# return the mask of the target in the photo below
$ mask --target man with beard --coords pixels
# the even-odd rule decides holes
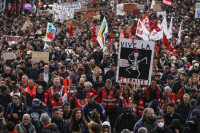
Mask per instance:
[[[177,95],[180,89],[180,88],[184,86],[184,82],[186,77],[186,74],[185,73],[181,73],[179,77],[179,81],[175,82],[172,90],[174,94],[175,93]]]
[[[56,124],[60,132],[60,133],[64,133],[64,129],[65,131],[64,126],[64,120],[61,118],[59,118],[59,114],[60,112],[58,108],[56,107],[55,106],[52,110],[52,117],[51,122]]]
[[[143,117],[135,124],[133,131],[135,133],[137,133],[139,128],[141,127],[145,127],[149,133],[154,127],[155,129],[156,124],[155,123],[155,117],[154,110],[151,108],[146,108],[143,113]]]
[[[167,113],[163,116],[165,120],[165,124],[168,126],[172,123],[173,119],[179,119],[181,122],[181,115],[176,112],[175,111],[175,106],[173,102],[169,102],[167,105]]]
[[[115,125],[115,132],[117,133],[121,133],[123,129],[129,129],[131,131],[134,127],[135,123],[139,120],[138,116],[134,114],[131,112],[131,108],[128,106],[127,106],[123,108],[123,113],[120,114],[117,119]]]
[[[30,121],[30,115],[28,114],[24,114],[23,117],[23,119],[21,123],[16,125],[15,130],[17,130],[18,133],[23,133],[21,132],[26,133],[36,133],[35,127],[34,127]]]

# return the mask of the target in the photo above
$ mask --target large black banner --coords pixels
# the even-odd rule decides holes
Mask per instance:
[[[117,82],[134,84],[149,85],[151,81],[152,67],[154,51],[154,42],[149,41],[135,40],[133,43],[131,39],[120,39],[119,52],[118,60],[117,75]]]

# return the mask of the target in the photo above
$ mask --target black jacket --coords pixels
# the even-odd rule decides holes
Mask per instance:
[[[156,127],[151,131],[149,132],[152,133],[173,133],[171,129],[166,127],[165,126],[163,130],[159,130],[158,127]]]
[[[138,116],[132,113],[128,114],[123,113],[119,115],[116,121],[115,126],[115,132],[118,133],[122,133],[120,132],[124,129],[130,129],[128,130],[132,131],[134,127],[136,122],[139,120]]]
[[[163,116],[165,120],[165,123],[167,126],[171,124],[174,119],[179,119],[181,122],[181,115],[176,112],[174,112],[173,116],[171,116],[168,114],[166,114]]]
[[[64,120],[62,119],[57,119],[53,117],[51,118],[51,122],[56,124],[58,129],[59,129],[60,133],[64,133],[65,129],[64,124]]]
[[[191,108],[190,108],[189,104],[186,105],[182,102],[178,104],[176,110],[176,112],[180,114],[181,116],[181,124],[184,125],[185,125],[185,123],[186,121]]]

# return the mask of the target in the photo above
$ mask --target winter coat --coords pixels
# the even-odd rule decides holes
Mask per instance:
[[[26,129],[22,121],[19,125],[18,123],[15,127],[15,131],[16,129],[18,133],[26,133]],[[33,124],[29,122],[27,126],[28,126],[28,129],[30,133],[36,133],[35,127],[32,125]]]

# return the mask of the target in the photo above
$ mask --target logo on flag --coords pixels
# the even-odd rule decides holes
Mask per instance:
[[[163,0],[163,4],[170,6],[172,6],[172,1],[170,0]]]

